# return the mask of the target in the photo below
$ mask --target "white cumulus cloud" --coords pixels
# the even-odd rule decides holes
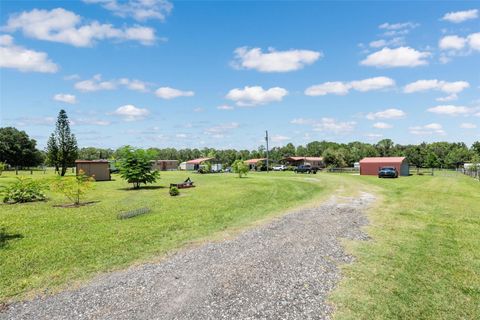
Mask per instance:
[[[439,47],[442,51],[442,54],[440,56],[440,62],[445,63],[449,62],[451,59],[451,57],[458,56],[468,56],[476,51],[480,51],[480,32],[470,34],[465,37],[463,37],[456,35],[450,35],[442,37],[439,42]]]
[[[405,117],[406,113],[402,110],[394,108],[390,108],[385,110],[367,114],[366,118],[370,120],[383,119],[400,119]]]
[[[87,3],[97,3],[102,5],[106,9],[113,12],[116,15],[122,17],[131,17],[138,21],[143,21],[151,19],[156,19],[161,21],[165,20],[167,15],[173,10],[173,4],[165,0],[130,0],[126,1],[110,0],[83,0]]]
[[[121,86],[131,90],[142,92],[149,92],[148,86],[151,85],[146,82],[136,79],[122,78],[118,79],[102,80],[102,74],[96,74],[90,79],[79,81],[74,84],[74,87],[78,90],[84,92],[91,92],[105,90],[114,90]]]
[[[25,11],[18,14],[14,14],[9,17],[6,25],[2,29],[8,32],[12,32],[21,30],[25,36],[36,39],[48,41],[64,43],[78,47],[88,47],[93,45],[96,41],[108,39],[119,40],[128,40],[137,41],[145,45],[151,45],[155,40],[155,32],[152,28],[140,26],[117,28],[110,24],[102,24],[97,21],[92,21],[88,23],[82,23],[82,17],[70,11],[60,8],[50,10],[34,9],[31,11]]]
[[[147,92],[148,90],[148,84],[145,82],[136,79],[120,78],[118,82],[126,87],[131,90],[142,92]]]
[[[9,35],[0,35],[0,68],[7,68],[16,69],[22,72],[30,72],[53,73],[58,72],[58,65],[51,61],[48,57],[47,53],[27,49],[13,44],[13,38]]]
[[[464,107],[466,106],[445,105],[441,105],[433,107],[427,109],[428,112],[444,115],[454,116],[463,115],[467,115],[474,112],[475,110],[474,108]]]
[[[439,48],[443,50],[450,50],[448,49],[458,50],[463,49],[467,43],[467,39],[456,35],[450,35],[444,37],[440,39],[439,44]]]
[[[359,63],[362,65],[380,67],[384,68],[401,67],[415,67],[424,65],[428,64],[427,58],[431,56],[431,52],[421,52],[409,47],[399,47],[394,49],[388,48],[384,48],[369,55],[363,60]]]
[[[445,14],[442,19],[443,20],[455,23],[460,23],[469,20],[478,18],[478,9],[473,9],[469,10],[453,12],[450,12]]]
[[[263,105],[272,102],[278,102],[283,100],[283,98],[289,93],[286,89],[278,87],[274,87],[266,90],[259,86],[245,86],[243,89],[237,88],[230,90],[225,98],[230,100],[235,101],[236,105],[241,107]]]
[[[417,135],[434,135],[432,134],[439,135],[446,135],[446,133],[441,125],[437,123],[432,123],[422,126],[414,126],[409,128],[409,132],[412,134]]]
[[[59,93],[61,94],[55,94],[53,98],[56,101],[62,102],[70,104],[76,104],[77,102],[76,96],[71,94],[63,94]]]
[[[352,89],[362,92],[370,91],[375,90],[379,90],[394,86],[396,82],[392,79],[387,77],[375,77],[366,79],[348,82],[342,82],[338,81],[332,82],[327,82],[317,85],[312,86],[306,89],[304,93],[309,96],[321,96],[329,94],[345,95]]]
[[[112,90],[116,89],[117,85],[117,81],[113,80],[108,81],[104,81],[102,80],[102,76],[99,74],[95,74],[91,79],[80,81],[75,83],[74,86],[77,90],[84,92],[90,92],[104,90]]]
[[[449,95],[445,97],[437,98],[438,101],[449,101],[457,99],[457,94],[470,87],[470,84],[466,81],[458,81],[450,82],[434,79],[429,80],[418,80],[414,82],[407,84],[404,88],[404,93],[411,93],[424,91],[433,90],[441,91]]]
[[[320,119],[297,118],[290,121],[291,124],[304,125],[311,126],[314,131],[318,131],[329,132],[336,134],[348,133],[354,130],[357,122],[351,121],[345,121],[347,122],[337,121],[335,118],[324,117]]]
[[[379,129],[389,129],[393,127],[392,125],[384,122],[377,122],[373,124],[373,127]]]
[[[192,91],[184,91],[177,89],[169,87],[160,87],[155,91],[155,95],[160,98],[170,100],[168,99],[172,99],[180,97],[189,97],[194,96],[194,92]]]
[[[307,65],[313,64],[316,61],[322,56],[321,52],[309,50],[301,50],[295,49],[284,51],[278,51],[271,49],[263,53],[261,48],[255,48],[241,47],[234,50],[235,56],[233,63],[234,66],[239,68],[252,69],[262,72],[287,72],[301,69]]]
[[[110,114],[116,115],[121,117],[126,121],[132,121],[141,120],[143,119],[150,114],[149,110],[145,108],[139,108],[133,105],[129,104],[127,105],[123,105],[118,108],[113,112]]]

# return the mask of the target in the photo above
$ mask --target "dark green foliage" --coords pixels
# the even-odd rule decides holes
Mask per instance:
[[[139,149],[130,149],[128,150],[124,150],[123,159],[122,157],[120,168],[120,173],[121,177],[129,183],[133,184],[134,189],[140,188],[140,184],[154,183],[158,179],[160,175],[158,171],[154,170],[152,172],[151,167],[150,158],[148,154],[145,150]]]
[[[52,133],[49,138],[47,142],[47,152],[46,161],[48,165],[55,167],[55,171],[58,172],[59,168],[59,155],[57,143],[55,137],[56,136]]]
[[[150,208],[144,207],[145,208],[141,208],[125,212],[119,213],[117,216],[118,219],[127,219],[141,215],[148,213],[151,211]]]
[[[75,135],[70,132],[70,124],[66,112],[62,109],[58,114],[55,131],[50,137],[47,144],[47,157],[49,164],[55,166],[56,170],[61,169],[60,175],[64,176],[68,167],[69,166],[73,166],[78,154],[78,149]]]
[[[3,202],[12,204],[15,203],[23,203],[28,202],[41,201],[46,200],[46,196],[44,192],[46,189],[46,184],[39,180],[34,180],[29,178],[19,177],[17,181],[7,187],[2,191],[3,197]]]
[[[172,196],[178,196],[180,193],[179,189],[176,187],[171,187],[169,191],[169,194]]]
[[[342,168],[347,166],[346,159],[345,161],[345,156],[341,149],[337,150],[336,150],[330,148],[326,150],[325,150],[322,156],[323,156],[325,164],[329,167]]]
[[[40,151],[36,149],[36,141],[30,138],[25,131],[20,131],[12,127],[0,128],[0,162],[4,162],[13,167],[24,167],[37,166],[43,163],[43,156]]]
[[[112,158],[114,152],[112,149],[98,148],[92,147],[89,147],[85,148],[81,148],[78,153],[78,158],[84,160],[93,160],[108,159]]]

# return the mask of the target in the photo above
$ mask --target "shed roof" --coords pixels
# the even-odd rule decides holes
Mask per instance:
[[[109,161],[107,160],[76,160],[75,163],[109,163]]]
[[[403,162],[406,158],[407,157],[367,157],[360,160],[360,163],[399,163]]]
[[[267,159],[265,158],[254,158],[256,159],[251,159],[244,161],[246,164],[255,164],[261,161],[263,161]]]
[[[187,161],[188,164],[199,164],[205,161],[211,160],[215,158],[207,157],[205,158],[200,158]]]
[[[156,160],[151,160],[151,162],[178,162],[178,160],[174,160],[162,159],[158,159]]]
[[[284,160],[292,160],[297,161],[301,160],[312,161],[323,161],[323,157],[305,157],[297,156],[293,156],[291,157],[285,157]]]

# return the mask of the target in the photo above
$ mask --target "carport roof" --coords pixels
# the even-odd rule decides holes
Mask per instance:
[[[399,163],[403,162],[406,158],[407,157],[368,157],[361,160],[360,159],[360,163]]]
[[[202,162],[214,159],[215,158],[211,158],[207,157],[205,158],[200,158],[187,161],[188,164],[201,164]]]

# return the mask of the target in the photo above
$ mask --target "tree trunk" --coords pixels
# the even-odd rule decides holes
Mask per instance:
[[[61,174],[62,178],[64,176],[67,170],[67,167],[62,165]]]

